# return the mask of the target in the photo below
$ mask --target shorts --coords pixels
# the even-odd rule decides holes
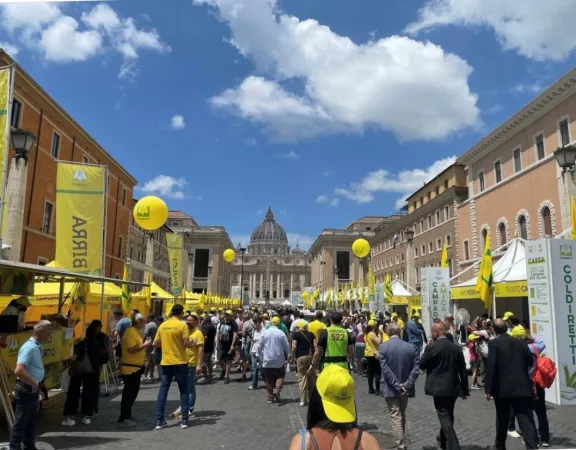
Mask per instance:
[[[155,362],[155,349],[153,346],[149,346],[151,347],[146,348],[145,353],[147,362]]]
[[[233,352],[231,353],[230,351],[231,347],[229,346],[220,346],[218,349],[218,361],[233,361],[235,356]]]
[[[283,366],[280,368],[264,368],[262,369],[264,378],[267,384],[274,385],[275,385],[277,379],[282,378],[284,378],[286,373],[286,368],[287,367]]]
[[[359,361],[364,357],[365,346],[365,343],[363,342],[357,342],[355,345],[355,358],[358,362]]]
[[[250,361],[250,345],[243,345],[241,349],[241,361],[246,362],[246,361]]]
[[[471,369],[479,369],[480,365],[480,362],[478,361],[470,361],[470,365]]]
[[[207,367],[210,367],[212,364],[212,360],[213,352],[209,352],[207,353],[205,352],[203,356],[203,365]]]

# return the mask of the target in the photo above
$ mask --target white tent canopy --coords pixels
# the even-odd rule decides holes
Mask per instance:
[[[405,286],[401,280],[397,279],[396,279],[392,281],[392,292],[393,296],[398,296],[403,297],[415,295],[414,293],[410,292],[406,286]]]
[[[293,305],[292,302],[288,301],[290,300],[286,300],[280,304],[283,306],[291,306]]]
[[[515,238],[510,244],[507,250],[504,254],[493,266],[493,282],[496,283],[527,281],[526,262],[526,256],[525,241],[519,238]],[[451,288],[476,286],[477,277],[472,278]]]

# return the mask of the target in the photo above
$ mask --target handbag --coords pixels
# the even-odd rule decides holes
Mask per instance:
[[[83,375],[95,372],[94,368],[88,356],[88,351],[85,347],[83,357],[79,359],[74,359],[71,363],[69,370],[69,374],[72,378],[72,376],[76,376]]]

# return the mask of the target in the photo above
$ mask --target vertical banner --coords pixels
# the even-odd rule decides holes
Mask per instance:
[[[385,302],[384,297],[385,299],[384,292],[384,283],[376,283],[375,286],[375,292],[374,299],[370,299],[370,304],[369,308],[370,312],[382,311]]]
[[[293,305],[296,305],[301,304],[303,301],[301,297],[301,291],[292,291],[291,303],[292,301]]]
[[[236,299],[240,299],[241,297],[241,287],[238,285],[233,285],[231,288],[231,298]]]
[[[11,86],[11,68],[7,68],[0,70],[0,190],[5,198],[5,192],[4,187],[7,180],[4,178],[7,172],[7,167],[5,167],[7,162],[8,143],[10,124],[10,119],[8,116],[10,109],[10,104],[11,94],[10,90]],[[2,226],[0,230],[1,236],[2,238],[4,234],[6,207],[5,203],[6,199],[2,198],[0,201],[2,205],[0,212],[2,220]]]
[[[105,179],[106,167],[100,166],[90,166],[71,163],[58,162],[56,194],[56,262],[57,266],[80,273],[102,276],[103,270],[103,238],[105,203]]]
[[[166,235],[167,240],[168,254],[170,266],[171,284],[171,294],[177,297],[182,294],[182,288],[183,284],[182,279],[182,267],[183,245],[183,241],[182,234],[168,233]]]
[[[422,322],[428,331],[436,319],[444,320],[445,313],[451,312],[449,285],[450,287],[449,276],[449,269],[438,267],[423,267],[421,270],[421,284]]]
[[[528,241],[526,247],[526,267],[528,291],[529,313],[530,332],[532,336],[543,341],[546,346],[545,353],[553,359],[557,359],[555,346],[554,319],[551,282],[549,241],[544,239]],[[554,404],[560,404],[558,385],[557,381],[550,388],[545,390],[546,400]],[[562,368],[558,367],[558,373],[557,380],[561,375]]]

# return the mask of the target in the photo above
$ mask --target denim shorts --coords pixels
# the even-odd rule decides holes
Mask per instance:
[[[248,345],[243,345],[241,349],[241,361],[246,362],[246,361],[250,361],[250,346]]]
[[[355,345],[355,359],[357,360],[361,360],[364,356],[365,347],[365,343],[363,342],[357,342]]]

